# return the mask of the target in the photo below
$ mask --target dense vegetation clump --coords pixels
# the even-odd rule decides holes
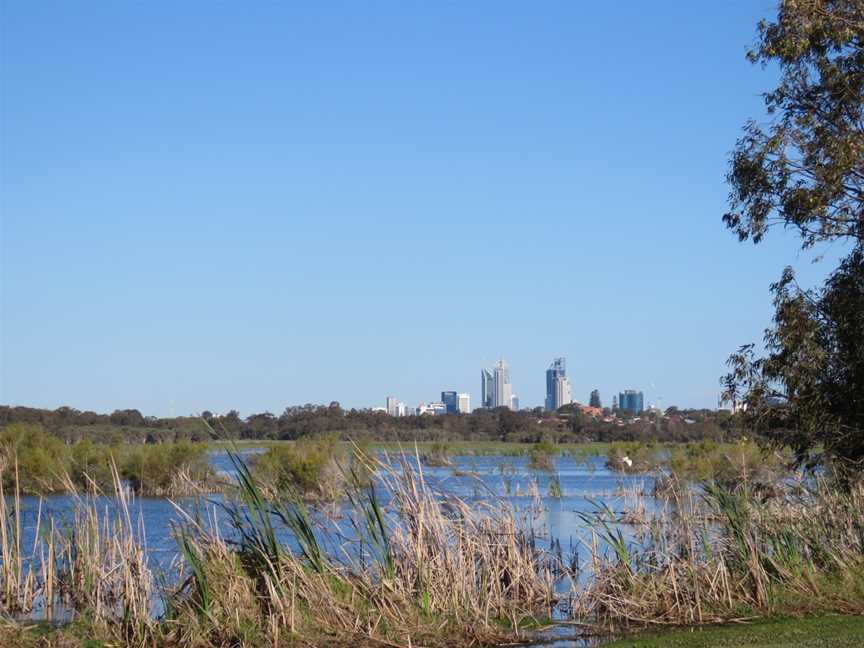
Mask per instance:
[[[334,435],[311,439],[305,439],[288,444],[281,444],[269,448],[262,454],[253,459],[253,473],[269,492],[290,492],[299,494],[305,497],[318,497],[326,499],[336,499],[342,495],[341,488],[344,482],[344,474],[340,465],[340,459],[345,460],[348,455],[347,449],[341,447]]]
[[[186,442],[142,445],[98,444],[86,439],[72,443],[65,443],[58,437],[45,431],[40,425],[15,423],[0,431],[0,478],[7,493],[16,483],[21,492],[29,494],[47,494],[72,490],[87,491],[95,490],[106,491],[112,487],[114,469],[136,493],[147,495],[167,495],[178,494],[190,488],[209,487],[214,474],[208,463],[205,445]]]

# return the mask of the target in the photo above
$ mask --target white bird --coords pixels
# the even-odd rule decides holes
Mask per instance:
[[[633,463],[633,461],[627,456],[622,457],[622,461],[624,464],[625,462],[628,467],[632,467]]]

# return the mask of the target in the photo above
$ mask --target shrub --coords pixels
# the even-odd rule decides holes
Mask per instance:
[[[298,493],[306,497],[322,497],[326,499],[335,499],[338,495],[339,488],[343,480],[337,461],[339,450],[337,440],[333,435],[314,439],[304,439],[271,447],[264,453],[255,458],[253,469],[255,476],[262,481],[268,490],[280,492],[289,491]]]
[[[25,493],[45,494],[63,490],[63,477],[68,471],[68,452],[60,439],[45,432],[40,424],[16,423],[7,427],[0,435],[0,463],[4,489],[8,490],[14,485],[16,463],[20,490]]]
[[[178,481],[184,477],[196,482],[206,481],[212,475],[207,459],[205,446],[182,441],[174,444],[157,444],[140,446],[129,452],[123,461],[122,476],[129,481],[131,487],[138,493],[148,495],[166,494],[179,485]]]

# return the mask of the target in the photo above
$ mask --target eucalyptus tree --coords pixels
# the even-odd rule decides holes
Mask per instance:
[[[759,243],[772,228],[780,227],[798,232],[803,248],[842,240],[851,250],[818,289],[802,289],[790,268],[785,269],[780,280],[771,286],[775,309],[773,324],[765,333],[765,356],[759,357],[753,344],[742,347],[729,358],[729,373],[723,378],[726,399],[734,402],[746,422],[775,441],[793,447],[800,462],[812,465],[828,460],[848,477],[864,469],[864,0],[783,0],[776,19],[759,23],[757,44],[747,57],[753,62],[779,68],[779,86],[763,95],[767,113],[766,122],[749,121],[732,154],[728,175],[730,208],[722,220],[741,239]]]

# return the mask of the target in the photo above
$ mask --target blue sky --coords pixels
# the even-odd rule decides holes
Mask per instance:
[[[776,82],[776,72],[746,63],[758,19],[776,12],[774,2],[626,2],[42,3],[8,0],[3,6],[1,402],[53,408],[62,405],[104,411],[133,406],[155,416],[212,410],[279,411],[287,404],[336,400],[349,407],[381,405],[389,393],[412,404],[453,388],[479,396],[479,370],[502,355],[511,365],[513,387],[524,406],[543,403],[544,371],[554,356],[566,355],[575,398],[585,401],[594,387],[607,403],[619,389],[642,388],[649,402],[715,407],[725,358],[740,344],[758,340],[771,315],[769,285],[789,263],[811,284],[830,268],[799,252],[795,237],[780,232],[761,245],[740,244],[722,225],[727,157],[747,117],[764,118],[760,93]]]

